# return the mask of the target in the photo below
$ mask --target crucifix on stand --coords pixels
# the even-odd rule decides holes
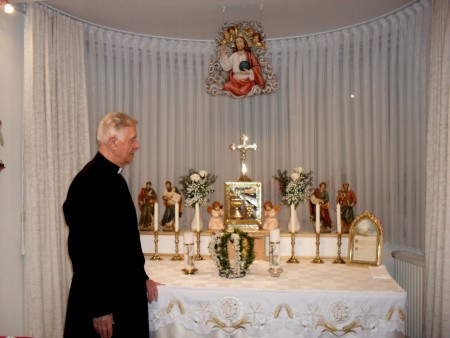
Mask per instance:
[[[234,143],[230,145],[230,149],[234,151],[236,149],[238,149],[241,153],[240,157],[241,159],[241,175],[238,180],[239,181],[250,182],[251,180],[247,175],[247,169],[245,161],[246,161],[246,152],[251,149],[256,150],[257,146],[256,143],[249,145],[246,143],[248,139],[248,137],[244,134],[241,135],[242,144],[236,145]]]

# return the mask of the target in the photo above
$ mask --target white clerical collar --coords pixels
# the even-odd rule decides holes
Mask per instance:
[[[124,170],[121,168],[118,169],[118,174],[122,174],[120,173]]]

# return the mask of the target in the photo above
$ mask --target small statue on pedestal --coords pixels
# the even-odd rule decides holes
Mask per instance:
[[[327,186],[325,182],[322,182],[319,184],[319,188],[316,188],[311,196],[309,204],[310,208],[310,219],[313,225],[314,230],[315,229],[314,222],[315,224],[316,205],[320,205],[320,224],[321,222],[320,231],[322,233],[330,233],[333,226],[329,212],[329,195],[326,189]]]
[[[278,224],[277,215],[279,211],[281,205],[277,205],[273,206],[272,202],[268,201],[266,201],[263,205],[265,219],[262,228],[264,230],[270,230],[279,228]]]
[[[140,215],[139,226],[141,230],[149,231],[153,231],[154,227],[153,221],[154,211],[154,206],[157,201],[157,195],[155,191],[152,186],[152,184],[149,180],[141,190],[138,197],[138,201],[139,209],[141,214]]]
[[[166,181],[165,186],[166,184],[166,189],[163,194],[163,199],[165,207],[165,211],[161,223],[163,231],[174,231],[175,229],[174,225],[175,219],[175,204],[179,204],[179,218],[182,214],[182,197],[180,193],[176,187],[172,186],[171,181]]]
[[[350,226],[354,219],[354,215],[353,208],[356,204],[357,200],[355,193],[349,188],[349,183],[345,182],[342,186],[342,190],[338,190],[337,203],[341,204],[341,215],[337,215],[337,217],[341,217],[342,223],[342,233],[349,233]]]

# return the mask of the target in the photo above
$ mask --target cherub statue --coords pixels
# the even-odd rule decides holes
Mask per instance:
[[[230,32],[228,30],[225,30],[222,32],[222,36],[221,45],[226,45],[232,42],[232,38]]]
[[[223,217],[223,211],[222,206],[219,201],[215,201],[210,207],[209,205],[207,209],[211,216],[209,223],[208,228],[214,231],[219,231],[225,229],[224,225],[222,217]]]
[[[268,201],[266,201],[263,205],[265,219],[263,224],[262,229],[267,230],[277,229],[278,228],[278,224],[277,215],[280,209],[280,205],[277,205],[273,206],[272,202]]]
[[[257,32],[252,35],[252,42],[255,47],[260,48],[265,48],[265,45],[263,41],[262,42],[262,37],[260,33]]]

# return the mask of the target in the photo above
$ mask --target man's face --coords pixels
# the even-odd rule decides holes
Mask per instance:
[[[240,51],[244,50],[245,45],[243,39],[241,38],[237,38],[235,44],[236,42],[236,47],[238,51]]]
[[[115,163],[119,165],[122,168],[131,163],[134,157],[134,153],[140,148],[140,144],[137,140],[137,134],[136,127],[135,126],[131,127],[126,127],[121,130],[119,136],[115,140],[114,155],[116,159]]]

